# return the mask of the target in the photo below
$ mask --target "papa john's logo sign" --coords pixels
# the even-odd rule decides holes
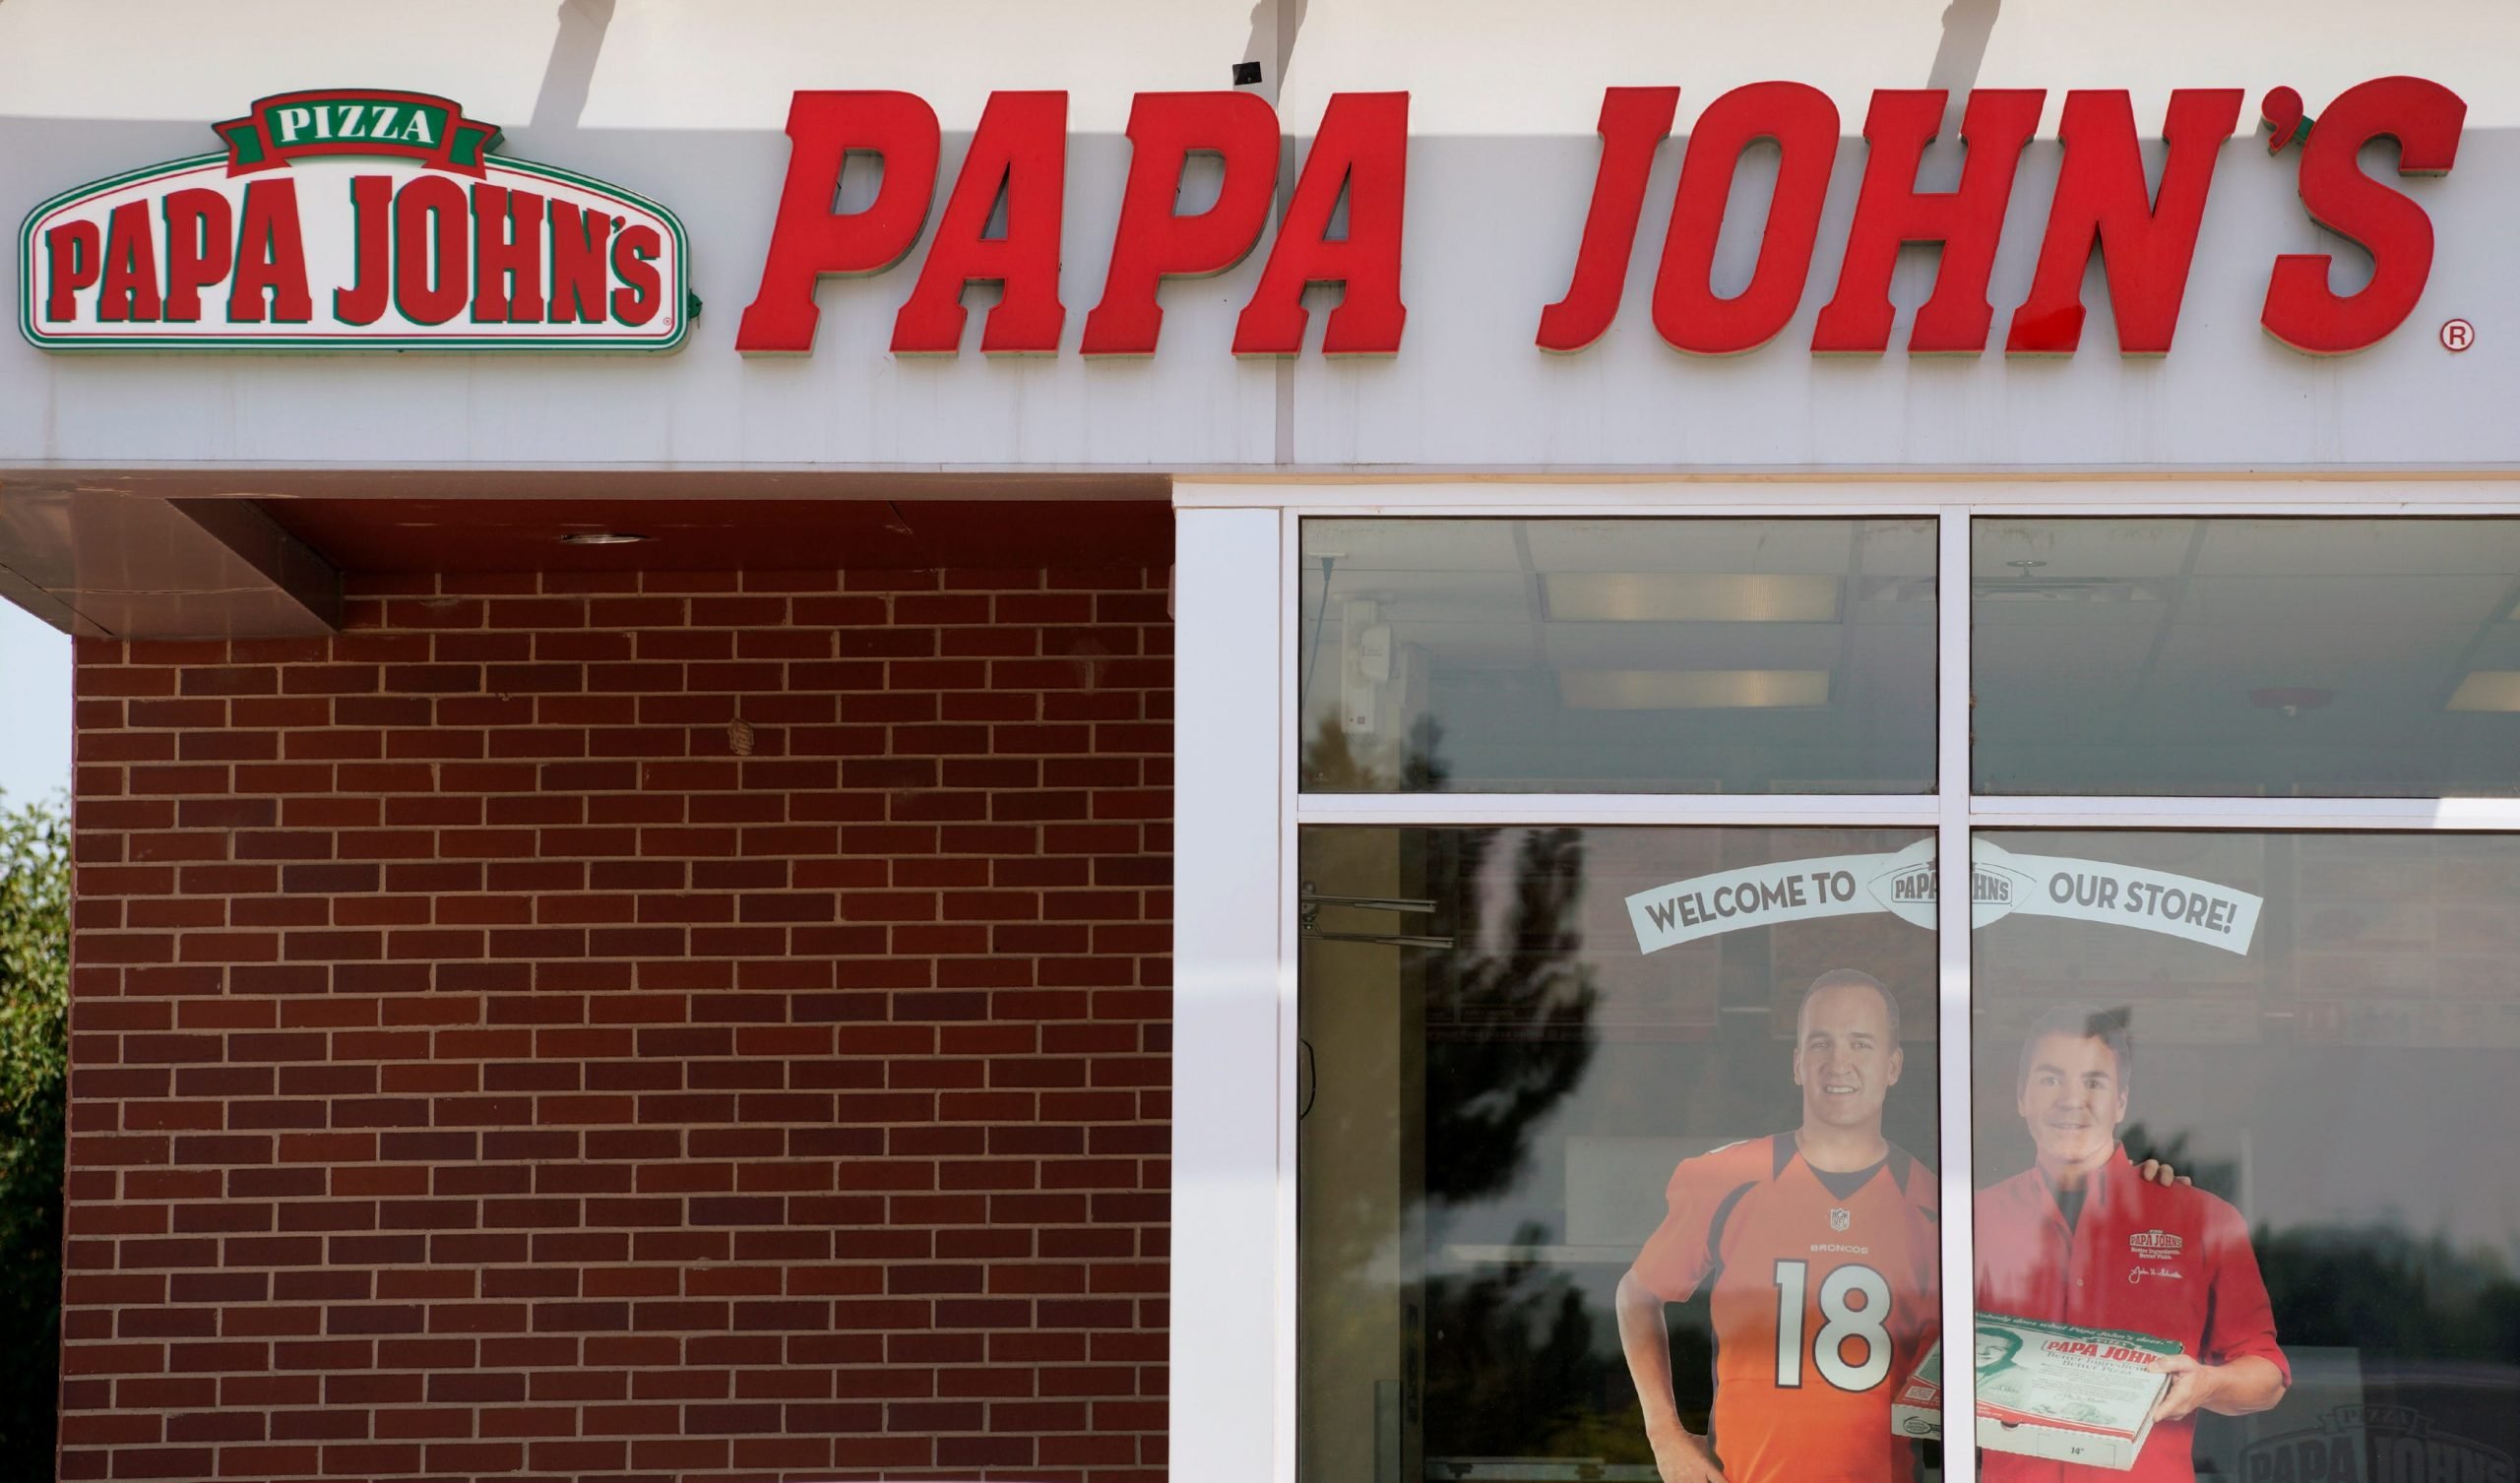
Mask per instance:
[[[670,350],[683,341],[691,315],[685,231],[671,212],[642,196],[566,169],[494,155],[502,134],[445,97],[387,89],[316,90],[262,98],[242,117],[216,125],[222,151],[153,165],[68,190],[35,208],[20,231],[19,322],[29,341],[50,350],[286,349]]]
[[[2316,1423],[2253,1441],[2241,1450],[2234,1477],[2250,1483],[2427,1483],[2431,1480],[2457,1480],[2461,1483],[2515,1483],[2515,1458],[2489,1443],[2452,1432],[2415,1406],[2389,1403],[2356,1403],[2330,1407],[2316,1414]]]

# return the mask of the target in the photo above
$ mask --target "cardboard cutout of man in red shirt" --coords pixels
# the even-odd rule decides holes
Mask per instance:
[[[2154,1363],[2174,1379],[2154,1412],[2154,1427],[2132,1468],[2124,1472],[1995,1451],[1982,1452],[1980,1474],[1988,1483],[2192,1483],[2194,1412],[2242,1415],[2273,1407],[2291,1384],[2289,1364],[2278,1346],[2271,1307],[2242,1217],[2229,1203],[2188,1185],[2148,1183],[2120,1146],[2115,1132],[2126,1116],[2134,1050],[2120,1017],[2068,1008],[2043,1017],[2024,1043],[2018,1081],[2018,1109],[2038,1149],[2035,1167],[1976,1194],[1976,1302],[1980,1312],[2143,1333],[2180,1343],[2183,1353]]]

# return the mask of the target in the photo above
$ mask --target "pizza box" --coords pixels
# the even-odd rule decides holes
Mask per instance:
[[[1977,1443],[1984,1449],[2119,1470],[2131,1468],[2150,1433],[2152,1412],[2171,1381],[2171,1376],[2145,1368],[2154,1360],[2182,1352],[2177,1344],[2148,1335],[1980,1313],[1975,1320]]]
[[[1925,1440],[1939,1440],[1941,1436],[1941,1397],[1939,1345],[1938,1340],[1893,1397],[1892,1430],[1896,1436]]]

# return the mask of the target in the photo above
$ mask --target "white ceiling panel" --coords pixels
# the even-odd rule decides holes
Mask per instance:
[[[1841,631],[1833,625],[1624,624],[1551,624],[1544,629],[1548,660],[1561,667],[1636,669],[1661,668],[1833,668],[1841,650]]]
[[[2441,668],[2460,659],[2474,632],[2473,626],[2429,624],[2222,625],[2177,624],[2164,644],[2159,664],[2164,671],[2260,675],[2288,668],[2306,674],[2329,674],[2359,666],[2379,664]]]
[[[1869,522],[1858,527],[1857,555],[1860,571],[1869,576],[1931,577],[1936,572],[1938,557],[1936,525],[1930,521],[1891,523]]]
[[[2394,730],[2436,711],[2447,692],[2444,673],[2376,666],[2348,675],[2297,676],[2274,670],[2260,675],[2218,675],[2193,670],[2166,671],[2150,676],[2139,698],[2147,712],[2174,715],[2182,734],[2224,734],[2243,717],[2276,714],[2281,705],[2273,697],[2261,705],[2250,692],[2300,687],[2332,690],[2333,698],[2325,707],[2313,706],[2302,713],[2316,713],[2321,729],[2343,728],[2352,733]]]
[[[2071,672],[2079,674],[2134,672],[2142,666],[2150,650],[2149,632],[2128,633],[2126,625],[2088,624],[1981,628],[1972,637],[1972,660],[1982,688],[1994,684],[2010,685],[2034,681],[2044,673]]]
[[[1973,614],[1973,633],[1983,638],[2003,633],[2104,630],[2117,642],[2125,642],[2131,632],[2148,631],[2168,621],[2173,609],[2167,600],[2129,601],[2103,601],[2071,597],[2051,600],[2016,598],[1977,602]]]
[[[1329,520],[1304,522],[1302,528],[1302,560],[1317,570],[1323,554],[1335,555],[1334,580],[1339,569],[1405,571],[1516,571],[1523,566],[1513,538],[1512,522],[1452,520]]]
[[[2133,700],[2137,682],[2131,675],[2111,678],[2093,678],[2016,694],[1999,710],[1981,707],[1976,719],[1976,733],[1981,741],[2055,738],[2083,741],[2104,733],[2114,734],[2109,723]]]
[[[2497,574],[2507,583],[2520,576],[2520,521],[2508,520],[2211,520],[2194,568],[2195,574],[2312,577],[2406,574]]]
[[[2169,576],[2183,571],[2197,522],[2181,519],[2142,520],[1982,520],[1975,523],[1972,545],[1972,576],[2004,580]],[[2025,568],[2014,563],[2038,563]]]
[[[1533,626],[1526,624],[1467,623],[1425,623],[1394,626],[1395,643],[1421,648],[1437,664],[1448,667],[1523,667],[1537,661],[1537,648]],[[1336,640],[1326,640],[1326,648]]]
[[[2520,624],[2503,623],[2496,625],[2488,632],[2471,661],[2476,667],[2520,669]]]
[[[1411,572],[1386,570],[1354,572],[1335,571],[1331,590],[1333,600],[1367,599],[1378,602],[1384,622],[1506,622],[1527,620],[1535,614],[1531,580],[1520,572]],[[1306,586],[1316,593],[1320,584],[1317,575]]]
[[[1529,541],[1535,565],[1544,572],[1804,573],[1843,574],[1851,570],[1854,524],[1840,521],[1529,521]]]
[[[2471,629],[2499,615],[2510,579],[2498,574],[2463,576],[2337,576],[2314,578],[2259,577],[2201,577],[2189,580],[2177,615],[2177,625],[2208,624],[2272,638],[2276,630],[2303,627],[2337,633],[2368,624],[2461,624]]]

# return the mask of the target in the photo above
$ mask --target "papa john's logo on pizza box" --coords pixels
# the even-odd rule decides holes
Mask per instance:
[[[84,184],[40,204],[20,230],[19,320],[27,340],[45,350],[343,349],[666,351],[682,343],[692,316],[685,230],[670,211],[641,195],[566,169],[495,154],[502,133],[443,96],[387,89],[329,89],[274,95],[214,128],[223,148]]]

